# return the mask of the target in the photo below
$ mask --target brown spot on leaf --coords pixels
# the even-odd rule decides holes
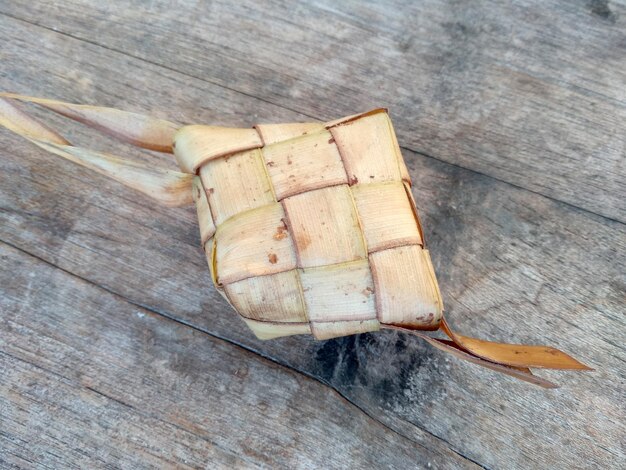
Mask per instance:
[[[275,162],[273,161],[267,161],[267,166],[271,167],[275,166]]]
[[[276,232],[273,236],[274,239],[278,241],[284,239],[288,237],[288,229],[286,223],[284,219],[281,219],[281,225],[278,226]]]
[[[364,289],[363,289],[362,293],[365,297],[369,298],[374,291],[371,287],[368,286]]]
[[[268,259],[271,264],[276,264],[278,260],[278,258],[276,254],[275,253],[271,253],[268,255]]]
[[[332,137],[328,140],[328,144],[331,144],[335,142],[335,141],[334,137]]]
[[[358,179],[355,175],[352,175],[352,176],[349,181],[349,184],[352,185],[357,184],[359,180]]]
[[[296,244],[299,250],[305,250],[311,243],[311,239],[309,235],[305,232],[301,232],[296,238]]]

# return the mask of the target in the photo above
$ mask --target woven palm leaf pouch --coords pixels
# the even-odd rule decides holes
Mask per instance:
[[[411,190],[411,180],[386,109],[378,109],[325,123],[260,124],[247,128],[231,128],[203,125],[177,125],[171,122],[109,108],[80,105],[5,93],[0,95],[0,124],[44,149],[114,179],[166,205],[177,206],[196,203],[202,245],[215,287],[260,340],[307,333],[319,340],[392,328],[417,336],[437,348],[471,362],[550,389],[556,385],[533,374],[529,368],[590,370],[568,355],[552,347],[503,344],[472,338],[453,332],[444,318],[443,302]],[[142,165],[112,155],[71,145],[63,136],[25,113],[18,101],[34,103],[137,146],[174,155],[180,171]],[[429,333],[440,329],[444,336]]]

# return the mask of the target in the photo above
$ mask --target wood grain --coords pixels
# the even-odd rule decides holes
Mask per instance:
[[[626,56],[626,9],[622,2],[578,0],[573,2],[518,1],[513,3],[487,0],[465,4],[458,2],[395,0],[371,2],[321,0],[294,5],[290,2],[182,2],[163,1],[101,2],[78,0],[46,3],[3,2],[1,12],[170,68],[201,80],[254,96],[324,121],[377,106],[390,106],[400,141],[408,149],[497,178],[603,215],[626,222],[625,185]]]
[[[622,390],[626,357],[623,346],[626,258],[626,229],[624,225],[459,167],[404,149],[429,247],[453,328],[466,334],[489,339],[553,345],[572,353],[598,370],[591,374],[542,374],[563,384],[559,391],[544,391],[450,359],[412,338],[389,331],[321,342],[306,338],[288,338],[265,342],[257,341],[210,284],[193,209],[161,208],[112,182],[65,161],[55,160],[9,133],[0,133],[0,171],[0,240],[42,261],[10,252],[0,263],[0,320],[10,319],[21,327],[0,328],[0,350],[3,356],[2,406],[17,416],[9,428],[16,439],[2,441],[3,459],[18,467],[79,463],[102,467],[116,458],[147,467],[167,453],[194,462],[252,466],[271,452],[264,448],[258,461],[243,452],[244,437],[232,437],[224,452],[204,440],[151,418],[131,417],[132,410],[80,389],[80,376],[97,381],[94,389],[128,401],[163,396],[169,411],[182,406],[198,433],[213,441],[233,428],[231,417],[198,423],[193,416],[211,417],[207,402],[221,399],[217,387],[236,388],[241,400],[252,404],[260,392],[268,399],[285,395],[273,385],[243,387],[225,365],[209,370],[195,356],[195,351],[219,351],[218,357],[241,357],[214,337],[232,342],[329,386],[323,387],[245,352],[255,368],[254,384],[265,377],[310,384],[314,393],[333,394],[328,406],[341,402],[330,387],[396,433],[383,442],[401,457],[400,467],[480,467],[495,468],[611,467],[625,458]],[[2,51],[1,89],[117,107],[177,121],[239,126],[244,123],[306,121],[305,115],[173,70],[130,57],[132,45],[123,54],[4,16],[0,20]],[[319,435],[301,437],[294,448],[306,449],[327,433],[365,432],[376,423],[359,421],[359,412]],[[67,125],[69,140],[119,154],[127,147],[114,146],[77,126]],[[282,414],[264,422],[257,410],[247,412],[271,441],[271,423],[294,419],[286,405]],[[342,95],[328,88],[338,99],[336,110],[319,110],[328,103],[309,104],[306,114],[344,115]],[[176,383],[208,385],[201,398],[186,402]],[[70,8],[55,27],[72,25],[72,17],[81,13],[87,25],[102,5],[88,13]],[[368,437],[360,436],[350,458],[372,459]],[[31,382],[46,402],[40,414],[35,403],[21,400]],[[136,153],[137,159],[175,168],[170,156]],[[123,362],[105,362],[111,349],[120,353],[133,347],[131,356]],[[82,454],[69,447],[70,429],[83,439]],[[103,424],[80,420],[99,405]],[[321,454],[308,454],[301,467],[319,467]],[[63,271],[85,280],[66,291],[62,285],[70,283]],[[283,88],[303,86],[301,81],[280,75]],[[158,4],[151,3],[156,23],[172,21],[173,15],[158,16]],[[29,431],[47,427],[57,441]],[[173,357],[186,364],[178,373],[171,372]],[[592,193],[579,192],[589,206],[595,204]],[[151,320],[149,326],[133,316],[137,310]],[[67,397],[75,397],[79,404],[62,406]],[[404,439],[411,440],[411,451],[401,451]],[[128,29],[126,39],[131,44],[137,30]],[[192,28],[186,40],[199,43]],[[126,449],[144,449],[141,458]],[[620,91],[604,85],[604,95]],[[314,66],[308,81],[320,75]],[[607,77],[618,73],[607,64]],[[590,121],[590,132],[602,132]],[[570,187],[581,187],[575,176]],[[131,386],[116,390],[117,382]],[[56,129],[62,121],[52,116]],[[164,376],[153,373],[163,366]]]

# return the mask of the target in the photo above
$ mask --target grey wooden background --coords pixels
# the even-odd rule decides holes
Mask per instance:
[[[543,373],[563,386],[551,392],[449,358],[416,340],[390,331],[321,342],[303,336],[264,342],[256,340],[211,287],[192,209],[164,209],[104,178],[47,155],[8,132],[0,132],[0,462],[2,468],[494,468],[625,468],[625,446],[626,156],[626,8],[623,2],[591,1],[401,1],[367,2],[320,0],[313,2],[69,1],[0,2],[0,86],[2,90],[143,112],[177,121],[243,126],[255,123],[334,118],[379,106],[389,107],[414,183],[414,189],[451,322],[462,332],[495,340],[553,344],[598,369],[592,374]],[[49,121],[66,129],[69,140],[174,167],[169,156],[156,156],[111,143],[78,126],[48,115]]]

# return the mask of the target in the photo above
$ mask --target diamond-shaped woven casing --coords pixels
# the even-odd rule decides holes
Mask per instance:
[[[428,252],[425,248],[417,211],[411,193],[411,183],[387,111],[379,109],[324,124],[317,123],[258,125],[251,129],[233,129],[208,126],[185,126],[175,136],[175,153],[182,170],[195,174],[194,190],[202,241],[215,285],[259,338],[266,339],[287,335],[310,333],[320,339],[378,330],[381,323],[430,330],[438,328],[443,308],[435,275]]]

